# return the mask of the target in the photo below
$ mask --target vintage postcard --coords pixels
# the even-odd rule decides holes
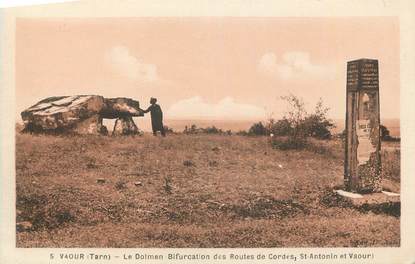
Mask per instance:
[[[386,1],[379,1],[145,1],[86,1],[6,9],[1,11],[1,195],[1,263],[415,263],[413,170],[414,134],[414,16],[410,11],[414,6],[410,1]]]

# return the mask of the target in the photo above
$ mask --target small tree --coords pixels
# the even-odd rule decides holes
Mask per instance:
[[[283,118],[284,122],[286,122],[291,127],[289,134],[288,134],[290,142],[301,145],[306,142],[306,138],[307,134],[304,128],[304,123],[307,113],[305,109],[305,105],[304,101],[300,98],[291,94],[288,96],[283,96],[280,98],[288,102],[288,110]]]
[[[276,139],[273,140],[273,145],[278,148],[283,149],[303,148],[307,143],[307,137],[314,137],[322,139],[330,138],[331,134],[330,130],[335,124],[327,118],[327,113],[330,108],[324,107],[322,99],[318,101],[312,114],[308,114],[305,108],[305,102],[300,98],[291,94],[292,95],[280,97],[288,103],[288,110],[282,119],[270,124],[271,129],[271,133],[281,136],[289,136],[285,141],[283,141]]]
[[[320,98],[316,105],[315,110],[313,114],[307,115],[304,121],[304,128],[306,132],[307,136],[309,136],[321,139],[327,139],[331,137],[330,129],[335,126],[331,119],[327,119],[327,113],[330,109],[328,107],[324,107],[322,99]]]
[[[292,131],[292,128],[290,122],[285,118],[275,121],[271,119],[269,123],[269,131],[276,136],[285,136],[289,135]]]

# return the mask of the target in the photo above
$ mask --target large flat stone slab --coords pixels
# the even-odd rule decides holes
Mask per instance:
[[[372,205],[379,205],[391,203],[400,203],[400,195],[396,193],[388,192],[384,191],[380,192],[365,194],[361,194],[343,191],[344,190],[335,190],[337,194],[341,196],[345,199],[351,202],[353,206]]]
[[[107,134],[107,129],[102,123],[103,118],[117,119],[115,130],[122,131],[117,134],[136,134],[138,130],[132,119],[132,116],[144,116],[144,111],[140,109],[138,101],[128,98],[121,97],[117,98],[106,98],[96,95],[75,95],[73,96],[59,96],[49,97],[26,109],[21,114],[25,127],[23,131],[33,133],[42,133],[63,134],[67,133],[86,134]]]
[[[104,99],[102,96],[90,95],[77,95],[75,96],[70,96],[50,97],[43,100],[31,107],[25,110],[21,114],[25,126],[25,130],[29,132],[68,132],[77,126],[81,122],[99,114],[105,105]]]

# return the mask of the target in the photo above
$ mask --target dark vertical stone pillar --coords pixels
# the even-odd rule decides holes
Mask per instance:
[[[360,59],[347,63],[346,132],[345,159],[344,178],[346,190],[359,193],[376,192],[381,191],[381,167],[380,150],[381,146],[380,139],[380,118],[379,95],[378,61],[370,59]]]

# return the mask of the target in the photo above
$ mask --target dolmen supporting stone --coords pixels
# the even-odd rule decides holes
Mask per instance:
[[[125,135],[138,134],[139,131],[132,118],[135,116],[143,116],[144,114],[139,106],[139,102],[129,98],[106,98],[96,95],[76,95],[74,96],[66,96],[50,97],[43,100],[23,111],[21,114],[25,127],[23,132],[63,134],[65,133],[86,134],[107,134],[108,130],[102,123],[103,118],[116,119],[113,135]]]
[[[138,129],[133,120],[131,116],[127,116],[119,118],[115,121],[115,123],[114,128],[112,134],[113,135],[126,135],[137,134],[139,133]]]

